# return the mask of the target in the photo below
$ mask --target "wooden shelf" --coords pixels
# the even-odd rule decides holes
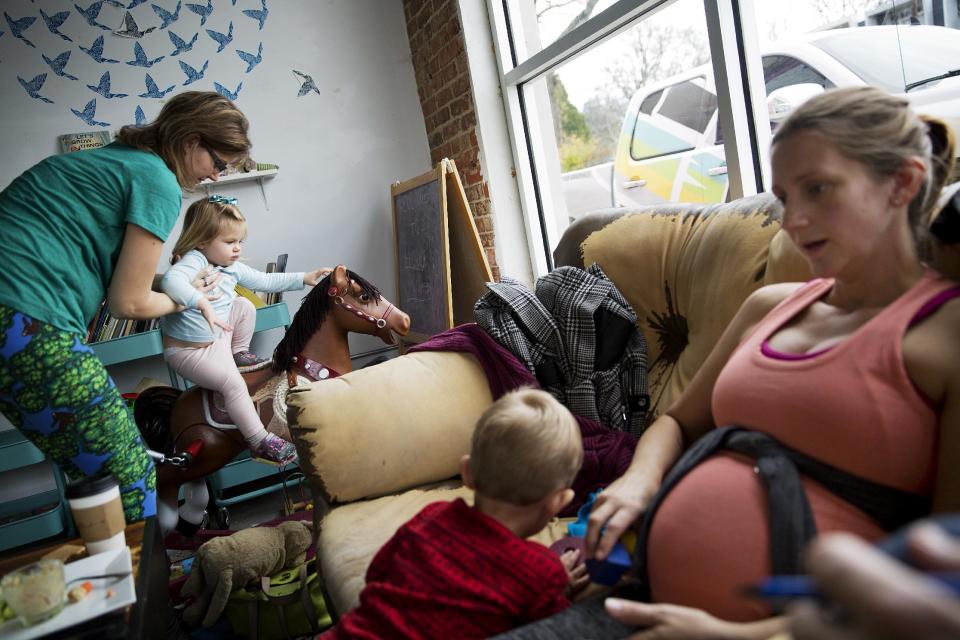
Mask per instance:
[[[219,185],[257,180],[274,178],[278,173],[279,169],[270,169],[266,170],[260,170],[248,172],[239,172],[219,177],[218,181],[206,180],[200,182],[198,186],[209,187],[214,187]]]
[[[259,185],[265,208],[269,211],[269,205],[264,184],[264,179],[272,179],[279,173],[279,169],[275,169],[260,170],[248,172],[239,172],[220,177],[217,181],[209,180],[201,181],[197,186],[203,188],[205,193],[209,198],[211,190],[222,186],[245,182],[256,181]],[[184,199],[191,198],[194,194],[187,192],[183,192]]]

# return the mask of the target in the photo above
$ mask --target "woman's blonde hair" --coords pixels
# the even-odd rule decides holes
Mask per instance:
[[[570,487],[582,464],[583,450],[579,427],[571,412],[547,392],[530,389],[521,389],[501,396],[480,418],[473,434],[469,465],[477,492],[490,498],[519,505],[532,504],[541,500],[554,491]]]
[[[191,189],[198,183],[187,165],[186,146],[193,138],[217,152],[232,156],[247,154],[251,147],[248,135],[249,124],[245,116],[230,100],[216,92],[187,91],[174,96],[163,107],[155,120],[143,126],[128,125],[123,127],[116,136],[117,140],[132,147],[153,152],[160,156],[175,175],[182,188]]]
[[[924,186],[909,204],[908,217],[915,240],[921,245],[942,188],[952,173],[955,161],[955,137],[949,126],[937,118],[918,115],[911,109],[907,100],[893,96],[878,88],[863,86],[833,89],[810,99],[795,109],[783,122],[773,136],[773,146],[801,131],[814,131],[828,139],[842,155],[859,162],[879,177],[888,177],[896,173],[908,158],[919,157],[927,168]]]
[[[181,234],[172,251],[171,263],[175,263],[188,252],[198,248],[214,240],[227,225],[246,225],[246,220],[236,205],[230,203],[209,198],[205,198],[193,202],[187,209]]]

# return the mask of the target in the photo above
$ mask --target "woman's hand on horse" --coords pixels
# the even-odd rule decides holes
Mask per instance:
[[[323,267],[312,271],[305,273],[303,280],[305,285],[314,286],[318,284],[323,278],[333,271],[333,268]]]
[[[209,324],[212,333],[216,334],[216,328],[219,327],[225,331],[233,331],[233,327],[227,323],[220,320],[216,315],[216,313],[210,301],[202,297],[196,306]]]
[[[643,514],[657,490],[657,486],[651,486],[628,471],[597,495],[591,510],[585,542],[588,558],[605,559],[615,544],[631,525]]]
[[[212,265],[208,265],[197,273],[195,278],[191,283],[194,288],[205,296],[206,300],[216,300],[221,296],[221,292],[217,291],[216,289],[222,276],[221,272]]]

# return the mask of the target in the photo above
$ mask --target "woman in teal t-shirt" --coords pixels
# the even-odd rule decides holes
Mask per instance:
[[[162,247],[180,212],[183,188],[193,188],[202,178],[215,178],[230,162],[242,158],[250,149],[247,120],[231,101],[214,92],[185,92],[170,99],[152,124],[122,127],[115,142],[102,148],[49,157],[27,170],[0,193],[0,224],[4,237],[0,259],[0,411],[71,478],[109,472],[117,476],[128,523],[156,514],[156,480],[154,468],[130,414],[102,363],[84,342],[86,328],[106,296],[111,314],[118,318],[151,319],[176,311],[176,305],[167,295],[151,290]]]

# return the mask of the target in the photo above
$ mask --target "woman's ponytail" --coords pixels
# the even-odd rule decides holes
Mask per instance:
[[[956,192],[939,210],[936,206],[936,201],[940,196],[943,187],[957,178],[954,174],[956,166],[956,140],[954,132],[945,122],[936,117],[921,115],[921,119],[927,126],[927,131],[931,144],[931,183],[928,191],[932,200],[928,205],[932,218],[928,226],[929,233],[942,244],[955,244],[960,242],[960,191]]]

